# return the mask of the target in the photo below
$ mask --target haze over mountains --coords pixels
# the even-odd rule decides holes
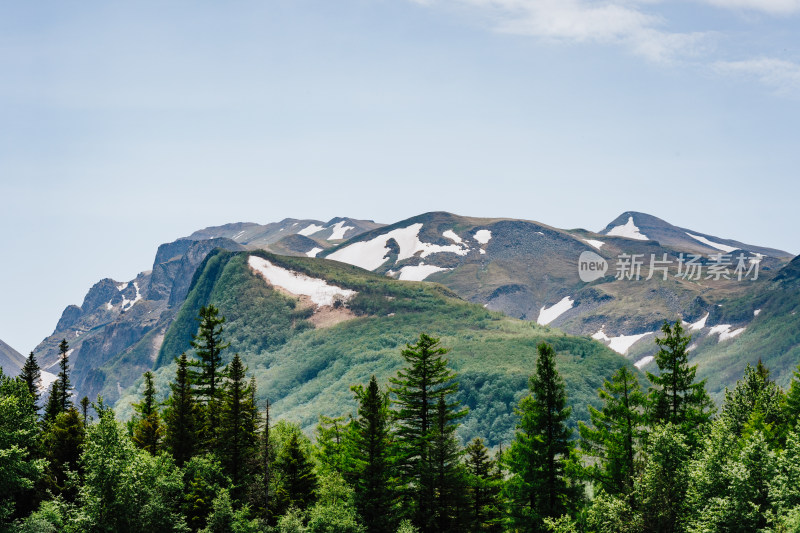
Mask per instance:
[[[700,376],[712,375],[712,394],[734,382],[745,363],[765,358],[779,384],[786,385],[800,353],[795,309],[800,301],[798,262],[787,252],[682,228],[643,213],[625,212],[598,232],[558,229],[539,222],[515,219],[467,217],[435,211],[387,225],[341,217],[328,221],[288,219],[270,224],[236,223],[203,229],[158,248],[151,269],[128,281],[102,279],[89,290],[81,305],[67,306],[52,335],[35,348],[47,381],[52,379],[58,360],[56,344],[64,337],[68,340],[77,396],[102,394],[107,400],[117,401],[145,370],[166,367],[186,346],[198,305],[234,298],[230,282],[260,275],[237,258],[257,250],[301,258],[310,263],[286,263],[315,273],[318,280],[351,276],[335,269],[342,263],[380,275],[375,278],[352,274],[355,286],[379,278],[385,300],[399,281],[437,282],[450,290],[447,294],[543,327],[553,327],[597,345],[605,345],[640,368],[651,369],[657,331],[664,320],[683,319],[694,338],[691,355],[700,365]],[[275,310],[276,323],[304,323],[304,333],[323,343],[339,328],[348,329],[347,338],[359,335],[354,325],[367,318],[376,324],[369,334],[386,340],[391,324],[382,322],[365,303],[359,314],[307,313],[308,299],[275,281],[270,287],[296,303],[301,315],[285,322],[294,312]],[[273,338],[256,347],[257,331],[239,335],[240,349],[247,350],[252,369],[280,353],[283,358],[282,375],[270,374],[269,380],[296,382],[300,388],[314,380],[284,361],[301,356],[308,338],[275,330]],[[579,277],[578,258],[590,251],[608,264],[606,274],[588,283]],[[256,302],[249,307],[230,303],[231,321],[269,323]],[[619,275],[621,257],[640,257],[639,279]],[[468,321],[456,324],[442,320],[453,339],[470,336]],[[691,255],[703,273],[696,278],[678,275]],[[216,248],[234,255],[217,254],[220,264],[213,268],[207,257]],[[669,264],[667,273],[651,268],[651,257]],[[413,338],[387,340],[394,350]],[[736,271],[738,257],[749,273]]]

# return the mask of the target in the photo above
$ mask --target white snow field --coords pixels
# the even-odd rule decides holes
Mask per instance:
[[[474,233],[474,238],[478,243],[483,244],[487,244],[492,236],[490,230],[482,229]]]
[[[356,228],[352,226],[345,226],[346,221],[341,221],[329,227],[332,229],[332,235],[326,240],[339,240],[344,239],[346,232],[352,229]]]
[[[601,241],[597,240],[589,239],[584,239],[586,243],[598,249],[600,249],[605,243]]]
[[[630,335],[623,335],[615,337],[610,337],[605,334],[602,329],[592,335],[593,339],[609,342],[609,348],[624,356],[632,346],[641,339],[646,336],[652,334],[652,332],[647,332],[642,334]]]
[[[722,325],[713,326],[709,332],[709,337],[710,335],[719,334],[718,342],[722,342],[733,338],[737,336],[742,333],[745,329],[745,327],[739,328],[731,331],[732,325],[728,324],[720,324]]]
[[[651,362],[655,358],[652,356],[645,356],[634,364],[635,367],[639,369]]]
[[[319,226],[312,223],[312,224],[299,231],[298,234],[305,236],[311,235],[325,229],[323,226]]]
[[[688,236],[706,245],[722,251],[728,253],[735,251],[737,247],[730,246],[712,241],[704,237],[696,235],[686,232]]]
[[[633,217],[631,215],[626,224],[617,226],[608,231],[606,235],[613,236],[617,236],[640,240],[649,240],[647,236],[641,233],[638,228],[634,223]]]
[[[462,239],[452,230],[447,230],[443,232],[443,236],[453,241],[458,244],[462,244]]]
[[[270,285],[282,288],[291,293],[297,295],[308,296],[316,306],[331,306],[337,296],[346,302],[358,293],[356,291],[345,289],[329,284],[324,280],[312,277],[280,267],[263,258],[251,255],[248,259],[248,264],[252,270],[262,275]]]
[[[428,265],[421,263],[416,266],[405,266],[400,269],[398,279],[412,281],[422,281],[432,274],[437,272],[451,270],[448,268],[444,268],[433,265]]]
[[[541,325],[546,325],[550,323],[572,307],[574,302],[570,297],[566,297],[561,300],[549,308],[544,306],[540,309],[540,313],[537,319],[537,323]]]
[[[313,248],[304,254],[308,257],[316,257],[317,254],[323,250],[324,249],[317,247]]]
[[[389,249],[387,244],[390,239],[394,239],[398,244],[400,249],[397,260],[401,261],[409,258],[420,252],[420,257],[424,258],[432,254],[447,252],[463,256],[469,252],[469,248],[463,245],[455,244],[443,246],[419,241],[418,235],[423,226],[423,223],[416,223],[404,228],[397,228],[367,241],[357,242],[340,249],[326,257],[330,259],[354,265],[369,270],[375,270],[388,260]]]

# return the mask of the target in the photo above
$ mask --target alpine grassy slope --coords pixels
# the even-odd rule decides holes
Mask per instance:
[[[238,353],[257,380],[259,400],[270,399],[274,416],[298,422],[307,431],[317,425],[320,415],[337,416],[354,411],[352,385],[367,383],[372,375],[384,383],[404,365],[399,352],[423,332],[438,337],[451,351],[447,356],[460,381],[459,400],[471,410],[458,431],[464,442],[481,435],[491,446],[511,440],[516,419],[512,411],[528,390],[528,379],[533,371],[537,344],[550,342],[558,353],[559,369],[566,381],[569,401],[574,408],[576,420],[588,420],[587,404],[597,404],[596,389],[621,366],[631,364],[601,344],[586,338],[569,336],[560,331],[511,318],[464,301],[438,284],[398,281],[345,264],[317,259],[279,256],[260,251],[231,253],[218,250],[209,255],[195,276],[187,299],[167,332],[155,365],[156,383],[163,395],[175,372],[173,358],[191,350],[190,342],[197,329],[196,317],[200,307],[214,304],[226,318],[224,339],[231,344],[224,354],[225,363]],[[299,297],[277,282],[269,283],[250,266],[260,260],[266,260],[276,272],[283,272],[290,290],[299,291],[291,272],[335,287],[333,305],[315,305],[316,295]],[[116,405],[124,417],[141,392],[134,386]],[[347,299],[347,290],[356,292]]]

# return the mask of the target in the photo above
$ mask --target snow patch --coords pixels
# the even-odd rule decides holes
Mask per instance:
[[[133,300],[129,300],[123,295],[122,310],[128,310],[136,303],[142,298],[139,287],[137,282],[133,282],[134,287],[136,292]]]
[[[630,215],[626,224],[617,226],[608,231],[606,234],[610,236],[617,236],[629,238],[637,240],[649,240],[647,236],[641,233],[638,228],[634,223],[633,217]]]
[[[706,245],[722,251],[728,253],[735,251],[737,247],[730,246],[712,241],[704,237],[696,235],[686,232],[687,235],[696,240]]]
[[[232,237],[232,240],[236,241],[238,239],[243,236],[243,235],[245,232],[245,230],[243,230],[241,231]]]
[[[314,247],[309,251],[304,254],[308,257],[316,257],[319,252],[323,251],[323,249],[318,247]]]
[[[644,366],[653,361],[654,357],[652,356],[645,356],[645,357],[636,362],[634,365],[636,368],[640,369]]]
[[[129,285],[129,283],[125,283],[123,284],[117,285],[117,290],[121,292],[122,291],[126,289]]]
[[[479,251],[481,255],[485,255],[486,253],[486,252],[483,248],[479,249]]]
[[[405,266],[400,269],[398,279],[412,281],[422,281],[432,274],[437,272],[451,270],[450,268],[444,268],[433,265],[427,265],[421,263],[416,266]]]
[[[315,224],[312,223],[312,224],[303,229],[297,233],[304,236],[308,236],[318,232],[326,228],[322,227],[324,226],[319,226]]]
[[[463,242],[461,238],[452,230],[445,230],[442,235],[458,244],[462,244]]]
[[[537,319],[537,323],[541,325],[546,325],[550,323],[572,307],[574,302],[570,297],[566,297],[561,300],[549,308],[543,306],[540,310],[539,316]]]
[[[604,244],[604,242],[598,240],[588,239],[584,239],[586,243],[598,249],[600,249]]]
[[[44,392],[48,391],[53,382],[54,382],[58,379],[57,375],[56,375],[45,370],[40,370],[40,382],[38,386],[40,392]]]
[[[326,240],[339,240],[343,239],[346,232],[352,229],[356,228],[352,226],[345,226],[346,221],[340,221],[329,228],[333,230],[331,236]]]
[[[594,334],[590,337],[596,340],[610,341],[612,339],[606,335],[602,329],[600,329]]]
[[[705,327],[707,319],[708,319],[709,315],[708,311],[705,316],[696,322],[689,325],[689,329],[692,330],[699,330]]]
[[[110,299],[109,303],[108,301],[106,305],[106,306],[108,310],[113,310],[113,306]]]
[[[616,337],[610,338],[610,342],[609,347],[618,353],[625,355],[630,348],[637,342],[646,336],[652,334],[652,332],[645,332],[647,333],[632,335],[623,335]]]
[[[416,223],[406,227],[392,230],[367,241],[356,242],[336,251],[326,258],[361,267],[368,270],[375,270],[388,260],[389,249],[387,244],[390,239],[394,239],[400,247],[397,262],[412,257],[419,251],[421,259],[436,253],[448,252],[463,256],[469,252],[469,248],[456,244],[444,246],[421,242],[418,237],[419,231],[423,228],[423,223]]]
[[[761,309],[757,309],[753,311],[753,315],[756,316],[760,315]]]
[[[308,296],[316,306],[332,306],[337,297],[344,301],[351,299],[358,292],[328,284],[325,280],[310,277],[275,265],[263,258],[251,255],[248,259],[248,264],[252,270],[262,275],[270,285],[282,288],[295,295]]]
[[[731,331],[732,325],[728,324],[722,324],[712,327],[710,331],[709,330],[709,335],[719,334],[718,342],[722,342],[733,338],[741,334],[745,329],[745,327],[739,328]]]
[[[492,236],[490,230],[482,229],[474,233],[474,238],[478,243],[483,244],[487,244]]]

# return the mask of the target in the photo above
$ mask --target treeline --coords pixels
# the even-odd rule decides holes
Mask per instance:
[[[800,370],[786,393],[772,381],[764,365],[749,366],[717,413],[687,356],[689,340],[680,323],[664,324],[655,360],[659,374],[647,373],[647,388],[628,367],[623,367],[599,389],[600,409],[590,408],[591,422],[569,430],[570,409],[552,346],[540,344],[528,395],[519,402],[516,437],[505,446],[490,451],[479,437],[463,446],[454,433],[467,411],[455,400],[459,385],[438,339],[422,334],[401,353],[407,365],[385,384],[372,380],[352,387],[357,411],[338,418],[321,417],[313,442],[294,423],[270,420],[270,405],[256,406],[256,385],[237,354],[224,366],[224,319],[212,305],[201,309],[191,355],[181,354],[167,400],[159,403],[150,371],[144,374],[144,389],[133,418],[123,425],[99,397],[93,405],[96,418],[90,417],[88,397],[73,406],[66,341],[61,343],[61,368],[44,405],[40,407],[38,366],[32,353],[19,378],[0,375],[0,531],[41,532],[405,532],[645,532],[800,531]]]

